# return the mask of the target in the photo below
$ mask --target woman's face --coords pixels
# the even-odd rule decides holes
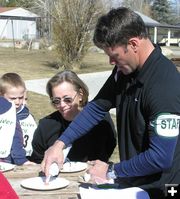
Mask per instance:
[[[76,91],[75,90],[72,84],[68,82],[64,82],[56,86],[52,89],[52,94],[53,98],[52,103],[56,109],[60,112],[64,119],[65,119],[68,121],[72,121],[77,114],[81,111],[82,107],[81,108],[80,103],[82,100],[82,94],[81,94]]]

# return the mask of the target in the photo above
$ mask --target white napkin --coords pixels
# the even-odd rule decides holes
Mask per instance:
[[[57,176],[59,173],[59,168],[56,162],[55,162],[51,164],[49,172],[50,176]],[[64,150],[63,148],[64,162],[66,158],[72,146],[73,145],[71,145],[67,146]]]
[[[108,199],[110,198],[115,199],[121,199],[119,198],[126,199],[150,199],[148,193],[141,189],[137,187],[128,188],[124,189],[105,189],[91,188],[93,187],[85,188],[81,187],[79,188],[80,192],[81,199],[101,199],[99,198]]]
[[[64,161],[65,163],[65,160],[69,152],[72,147],[72,145],[68,145],[64,150],[63,148]]]

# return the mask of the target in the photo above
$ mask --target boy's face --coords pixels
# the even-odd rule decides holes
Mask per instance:
[[[17,110],[23,103],[25,91],[25,88],[21,86],[17,86],[19,87],[9,87],[6,91],[6,93],[4,93],[4,97],[8,100],[12,102],[14,102],[14,103],[16,107]]]

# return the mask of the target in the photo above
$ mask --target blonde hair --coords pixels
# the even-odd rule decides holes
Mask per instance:
[[[75,91],[79,92],[81,91],[83,93],[81,105],[82,107],[86,105],[88,101],[89,91],[87,85],[79,78],[75,72],[68,70],[66,70],[58,73],[49,80],[46,86],[46,90],[51,100],[52,96],[53,98],[52,93],[52,89],[58,85],[64,82],[66,82],[70,83],[74,86],[75,90]]]

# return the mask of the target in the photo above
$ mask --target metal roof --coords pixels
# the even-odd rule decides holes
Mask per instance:
[[[146,25],[151,26],[149,25],[156,26],[160,25],[161,24],[157,21],[141,13],[137,11],[135,11],[143,20]]]
[[[37,20],[35,19],[40,17],[39,16],[25,9],[18,7],[0,7],[0,19],[5,19],[20,20]]]
[[[162,24],[155,20],[137,11],[135,11],[143,20],[146,26],[149,27],[158,27],[165,28],[176,29],[180,29],[180,25],[176,25]]]

